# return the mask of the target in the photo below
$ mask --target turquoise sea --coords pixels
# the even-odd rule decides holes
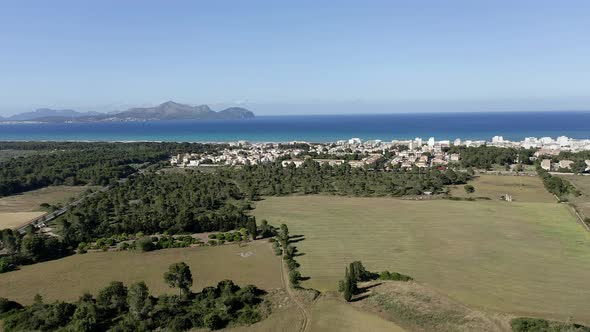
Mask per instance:
[[[502,135],[505,139],[520,140],[526,137],[558,136],[563,135],[575,138],[590,138],[590,112],[559,111],[561,112],[463,113],[410,113],[362,115],[267,116],[260,116],[249,120],[167,121],[37,124],[0,124],[0,140],[53,140],[60,141],[69,140],[92,141],[181,141],[222,142],[244,140],[255,142],[281,142],[299,140],[318,142],[334,141],[354,137],[365,139],[380,139],[386,141],[394,139],[412,139],[416,137],[443,139],[489,139],[496,135]]]

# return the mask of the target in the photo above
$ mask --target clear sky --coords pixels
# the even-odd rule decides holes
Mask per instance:
[[[429,111],[496,111],[590,109],[590,0],[489,0],[327,1],[317,0],[277,1],[235,0],[184,1],[110,0],[91,1],[1,0],[0,5],[0,116],[42,107],[108,111],[134,106],[155,104],[170,100],[192,104],[206,103],[218,108],[235,104],[244,105],[259,114],[398,112]]]

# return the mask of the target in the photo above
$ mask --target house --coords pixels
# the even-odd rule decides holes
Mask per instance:
[[[460,157],[460,155],[456,153],[450,155],[450,161],[453,162],[458,162]]]
[[[585,160],[585,162],[586,166],[585,171],[588,171],[586,172],[590,171],[590,160]]]
[[[543,159],[541,162],[541,168],[547,171],[550,171],[551,169],[551,160],[549,159]]]
[[[574,162],[570,160],[563,160],[559,161],[559,168],[567,169],[571,169],[571,166]]]
[[[300,159],[292,159],[290,160],[286,160],[281,163],[283,167],[287,167],[290,164],[294,164],[296,168],[297,167],[300,167],[303,163],[304,161]]]

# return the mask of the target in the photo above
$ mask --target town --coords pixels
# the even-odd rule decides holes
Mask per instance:
[[[284,167],[293,164],[298,168],[310,155],[317,163],[326,163],[333,166],[347,163],[352,167],[362,167],[366,165],[370,165],[383,158],[388,166],[406,169],[414,167],[423,168],[443,166],[460,161],[460,153],[449,152],[449,147],[468,147],[491,146],[503,148],[520,148],[536,150],[531,158],[536,159],[541,158],[541,167],[548,171],[559,171],[566,172],[572,169],[574,161],[566,159],[559,160],[555,159],[562,152],[577,152],[590,150],[590,139],[581,140],[561,136],[554,139],[550,137],[528,137],[521,141],[509,141],[500,136],[494,136],[490,141],[480,140],[462,140],[458,138],[453,141],[447,140],[435,140],[434,136],[426,140],[417,137],[413,140],[394,140],[390,142],[384,142],[380,140],[370,140],[364,141],[359,138],[354,138],[325,143],[316,143],[295,141],[287,143],[252,143],[245,141],[241,141],[229,143],[227,148],[217,153],[205,154],[186,153],[172,156],[170,160],[171,165],[179,167],[256,165],[280,161]],[[590,160],[585,160],[584,172],[590,171]]]

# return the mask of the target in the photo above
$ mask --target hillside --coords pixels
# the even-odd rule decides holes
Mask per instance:
[[[169,101],[153,107],[140,107],[132,108],[119,112],[100,113],[96,112],[80,112],[72,110],[63,110],[39,109],[35,111],[18,114],[10,117],[6,119],[0,118],[0,121],[28,121],[51,122],[64,122],[68,121],[85,122],[112,121],[136,121],[159,120],[205,120],[216,119],[220,120],[241,119],[246,119],[255,117],[254,113],[244,108],[236,107],[228,108],[217,112],[213,110],[207,105],[201,105],[193,106]]]

